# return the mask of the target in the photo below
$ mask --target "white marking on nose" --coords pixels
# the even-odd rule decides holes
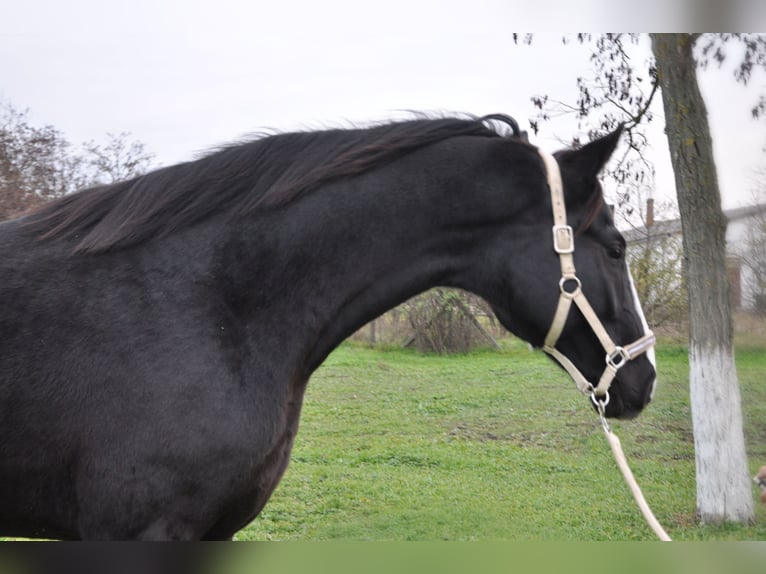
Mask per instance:
[[[636,312],[639,317],[644,330],[644,334],[648,333],[650,330],[642,308],[628,264],[626,261],[626,266],[632,295],[634,303],[634,307]],[[654,346],[652,346],[646,353],[648,359],[657,373],[656,364],[656,358]],[[652,390],[650,396],[653,399],[654,392],[656,388],[657,379],[656,376],[652,384]]]

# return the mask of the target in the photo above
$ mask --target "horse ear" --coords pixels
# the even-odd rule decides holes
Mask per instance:
[[[590,142],[579,149],[563,152],[560,157],[561,161],[570,165],[575,168],[578,172],[585,176],[596,177],[607,163],[617,146],[623,130],[623,126],[621,123],[614,131],[604,136]]]

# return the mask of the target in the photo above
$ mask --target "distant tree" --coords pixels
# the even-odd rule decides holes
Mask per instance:
[[[28,111],[21,111],[8,104],[0,104],[0,220],[15,217],[47,200],[65,195],[85,187],[101,183],[108,183],[136,176],[148,169],[154,157],[141,142],[131,141],[128,133],[108,134],[106,143],[98,144],[92,141],[84,145],[80,151],[76,150],[59,130],[49,125],[38,127],[31,124]]]
[[[748,285],[753,294],[753,306],[756,312],[766,316],[766,210],[757,214],[748,226],[744,240],[743,248],[738,254],[741,258],[743,266],[749,270]],[[754,196],[755,204],[762,204],[766,198],[766,183],[761,183],[760,187]],[[759,173],[762,182],[766,181],[766,169],[762,169]]]
[[[93,141],[84,144],[85,153],[84,157],[85,163],[92,171],[93,183],[112,183],[136,177],[149,169],[154,158],[154,154],[148,151],[143,143],[130,139],[130,133],[126,132],[114,133],[108,132],[106,136],[107,140],[105,144],[99,144]]]
[[[683,252],[681,237],[667,228],[668,223],[678,219],[678,207],[673,201],[658,202],[651,198],[653,191],[647,184],[635,184],[631,192],[635,205],[628,214],[627,209],[621,213],[623,221],[618,221],[618,227],[629,228],[629,247],[627,251],[627,257],[631,272],[646,318],[651,326],[656,327],[671,324],[682,324],[687,316],[688,304],[686,293],[685,277],[682,271]]]
[[[0,106],[0,219],[8,219],[51,198],[66,194],[86,184],[87,180],[82,169],[82,159],[71,153],[71,146],[62,133],[51,126],[36,127],[31,125],[26,111],[19,111],[7,104]]]
[[[632,243],[628,252],[628,260],[638,295],[649,323],[654,327],[681,322],[687,315],[688,304],[684,276],[681,271],[683,255],[682,242],[680,236],[656,234],[649,228],[641,240]]]
[[[412,336],[405,345],[414,344],[419,351],[442,354],[466,352],[479,346],[499,346],[494,338],[480,323],[477,317],[492,315],[488,305],[479,297],[458,289],[444,288],[435,288],[411,299],[398,308],[406,316],[412,331]]]
[[[749,229],[746,241],[746,247],[743,256],[743,263],[748,269],[752,275],[753,299],[753,307],[756,312],[762,316],[766,316],[766,220],[762,217]]]

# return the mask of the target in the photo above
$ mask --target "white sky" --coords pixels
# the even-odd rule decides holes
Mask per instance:
[[[575,101],[575,77],[589,73],[588,50],[575,44],[562,46],[560,33],[537,34],[533,46],[514,46],[509,32],[544,16],[558,4],[523,2],[523,13],[511,1],[393,0],[371,4],[339,0],[262,2],[239,0],[136,0],[119,4],[102,0],[8,0],[0,13],[0,100],[29,111],[32,123],[55,125],[72,143],[103,139],[106,132],[129,132],[156,154],[157,163],[167,165],[190,158],[204,150],[266,128],[286,129],[319,127],[343,122],[384,119],[401,110],[470,112],[476,114],[502,112],[515,116],[524,129],[534,114],[529,97],[545,93],[560,100]],[[701,84],[708,103],[725,208],[751,203],[755,168],[766,166],[766,122],[751,121],[749,111],[760,93],[766,93],[766,76],[755,76],[749,90],[735,84],[729,68],[702,73]],[[675,196],[660,112],[650,136],[658,172],[655,196],[659,199]],[[547,124],[532,142],[553,152],[558,146],[556,136],[569,140],[575,128],[569,119],[561,119]],[[568,27],[605,24],[596,17],[558,15]]]

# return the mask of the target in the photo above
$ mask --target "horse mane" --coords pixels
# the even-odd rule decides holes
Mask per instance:
[[[358,175],[418,149],[455,136],[524,137],[513,118],[496,114],[480,118],[468,117],[418,118],[381,124],[372,127],[284,133],[265,136],[247,142],[227,146],[196,160],[162,168],[130,180],[89,188],[53,201],[30,213],[25,224],[43,240],[78,238],[74,253],[100,253],[133,245],[186,228],[216,213],[243,215],[280,207],[328,182]],[[501,122],[505,128],[498,127],[494,121]]]

